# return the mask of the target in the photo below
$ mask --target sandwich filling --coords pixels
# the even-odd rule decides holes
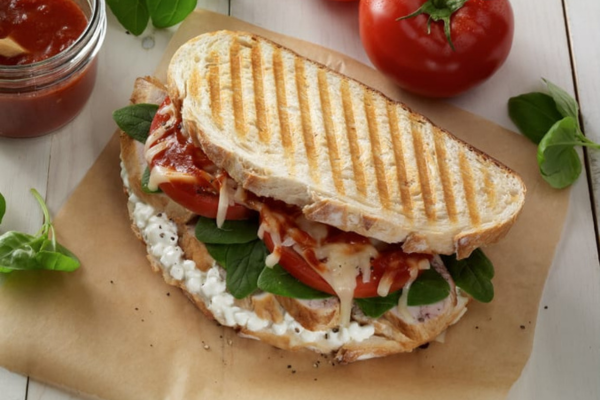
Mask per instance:
[[[161,190],[173,200],[200,216],[216,219],[217,226],[221,227],[225,220],[240,220],[258,218],[260,222],[257,235],[265,244],[270,253],[265,260],[267,267],[279,265],[300,282],[322,292],[337,296],[340,300],[340,325],[347,326],[350,322],[353,299],[385,297],[400,290],[418,277],[421,271],[430,270],[432,256],[427,254],[407,254],[402,251],[401,244],[389,244],[306,219],[298,206],[291,206],[270,198],[259,197],[245,190],[228,176],[226,171],[219,169],[190,138],[183,128],[180,113],[167,97],[156,113],[145,146],[145,157],[150,169],[148,190]]]

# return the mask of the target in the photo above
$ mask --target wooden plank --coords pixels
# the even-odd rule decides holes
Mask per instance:
[[[583,177],[573,188],[570,208],[562,240],[558,247],[541,303],[532,356],[521,377],[511,391],[509,399],[529,399],[600,398],[600,390],[597,376],[600,366],[598,339],[600,335],[600,324],[596,305],[600,302],[600,272],[587,184]],[[572,72],[561,0],[532,0],[527,2],[512,2],[515,16],[515,40],[508,60],[495,76],[478,88],[449,101],[456,105],[511,129],[516,129],[508,117],[506,109],[508,98],[527,92],[543,90],[542,76],[573,93]],[[231,0],[231,15],[265,28],[311,41],[337,50],[363,61],[368,61],[360,45],[357,29],[357,3],[342,4],[324,1],[284,2],[273,0],[256,0],[252,2]],[[598,15],[588,10],[593,0],[572,0],[581,7],[577,14]],[[598,53],[591,51],[593,43],[599,43],[599,38],[584,45],[590,55]],[[583,29],[588,29],[594,23],[578,24]],[[591,75],[600,69],[596,66],[590,67]]]
[[[26,400],[27,378],[17,374],[11,372],[5,369],[0,368],[0,398],[3,400]]]

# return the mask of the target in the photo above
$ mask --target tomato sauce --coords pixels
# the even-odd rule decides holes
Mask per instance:
[[[76,41],[86,28],[88,21],[81,9],[71,0],[1,0],[0,5],[0,38],[10,37],[28,52],[9,58],[0,55],[0,65],[24,65],[44,60],[63,51]]]

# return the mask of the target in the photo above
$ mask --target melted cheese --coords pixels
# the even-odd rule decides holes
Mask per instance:
[[[227,182],[229,181],[225,178],[226,179],[220,179],[221,183],[219,194],[218,207],[216,219],[217,228],[221,228],[225,220],[226,215],[229,204],[229,198],[228,187]]]
[[[317,269],[317,271],[332,288],[340,299],[340,319],[341,325],[346,326],[349,324],[353,297],[356,286],[356,278],[360,272],[370,271],[371,263],[371,259],[377,256],[377,250],[373,247],[369,245],[365,246],[359,246],[342,243],[330,243],[315,248],[315,254],[325,267],[324,269]]]
[[[195,183],[195,177],[188,174],[182,173],[160,166],[154,166],[150,172],[150,176],[148,184],[148,189],[154,191],[158,190],[158,186],[162,183],[169,182],[174,179],[177,180],[190,183]]]

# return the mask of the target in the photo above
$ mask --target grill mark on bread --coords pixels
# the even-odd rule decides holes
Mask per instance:
[[[262,64],[261,45],[256,42],[251,51],[252,76],[255,96],[254,95],[256,114],[256,118],[259,140],[263,143],[267,143],[270,141],[271,133],[268,127],[267,120],[267,116],[265,104],[264,87]]]
[[[341,195],[345,195],[345,190],[341,174],[340,158],[339,151],[335,135],[334,125],[333,121],[329,88],[326,71],[319,69],[317,75],[320,100],[324,123],[329,160],[332,172],[332,178],[337,192]]]
[[[383,207],[388,208],[390,207],[389,194],[387,184],[385,166],[381,157],[381,145],[379,139],[380,134],[377,122],[376,110],[374,105],[371,91],[364,89],[364,98],[365,112],[371,145],[373,159],[377,184],[377,189],[380,201]]]
[[[291,138],[290,124],[287,107],[284,66],[280,48],[275,48],[273,52],[273,71],[275,80],[277,105],[280,128],[281,141],[284,151],[283,155],[286,161],[290,175],[294,175],[294,167],[293,144]]]
[[[436,216],[434,195],[431,187],[428,166],[429,162],[428,157],[427,150],[423,141],[422,132],[422,122],[418,121],[414,121],[411,117],[410,125],[416,157],[415,155],[421,191],[421,195],[426,216],[430,222],[435,220]]]
[[[401,197],[403,212],[406,217],[412,220],[413,216],[413,209],[412,198],[410,193],[410,189],[408,185],[407,174],[404,156],[404,152],[399,127],[399,121],[397,111],[397,106],[390,101],[386,101],[386,106],[391,138],[398,183]]]
[[[488,209],[495,209],[496,205],[496,194],[495,185],[490,172],[487,168],[483,168],[484,174],[484,186],[487,198],[488,204]]]
[[[298,99],[300,107],[300,112],[302,135],[305,147],[307,159],[309,167],[309,172],[313,182],[318,183],[320,182],[320,172],[315,146],[315,141],[312,126],[310,110],[310,104],[307,93],[307,85],[304,62],[301,58],[296,57],[294,61],[295,76]]]
[[[220,61],[219,56],[214,50],[211,54],[211,59],[213,60],[213,64],[210,65],[208,69],[208,78],[210,97],[212,118],[216,123],[219,129],[222,129],[223,125],[221,113],[220,84],[220,80],[219,63]]]
[[[433,132],[435,149],[442,187],[444,200],[449,219],[453,223],[457,222],[456,200],[454,195],[452,178],[447,161],[447,153],[446,144],[442,136],[437,132]]]
[[[459,163],[465,196],[471,221],[476,227],[481,222],[477,204],[475,182],[469,161],[465,154],[463,148],[459,152]]]
[[[242,138],[246,136],[247,125],[245,120],[244,109],[244,104],[242,94],[241,69],[240,44],[238,40],[233,40],[230,49],[230,69],[232,85],[232,94],[233,114],[236,133]]]
[[[348,82],[344,80],[341,83],[341,93],[347,137],[351,156],[353,172],[355,177],[355,182],[357,191],[362,197],[366,197],[366,183],[365,174],[360,159],[360,149],[358,145],[356,129],[353,108],[351,95]]]

